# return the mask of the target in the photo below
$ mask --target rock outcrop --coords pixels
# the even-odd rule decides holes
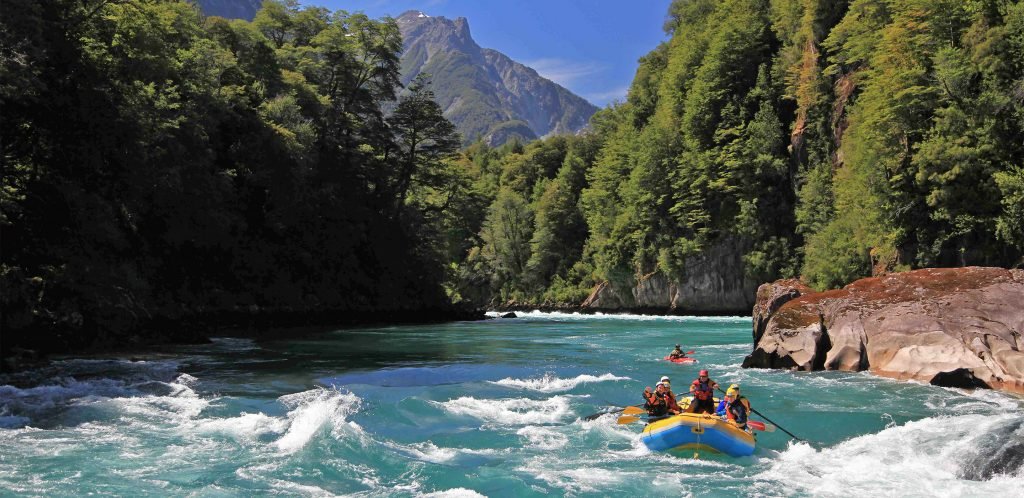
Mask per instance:
[[[745,314],[754,303],[752,299],[757,284],[744,274],[742,256],[746,247],[737,239],[728,238],[720,241],[706,251],[690,259],[685,266],[685,276],[678,282],[657,271],[640,277],[632,287],[617,286],[609,282],[599,284],[581,306],[584,310],[597,311],[639,311],[663,314],[698,313],[715,314]]]
[[[815,292],[798,282],[788,280],[762,285],[758,290],[754,313],[754,350],[744,361],[743,367],[788,368],[798,370],[820,370],[869,371],[879,375],[902,379],[915,379],[938,385],[957,387],[982,387],[1024,393],[1024,354],[1020,335],[1024,332],[1024,270],[969,267],[965,268],[925,269],[859,280],[839,290]]]

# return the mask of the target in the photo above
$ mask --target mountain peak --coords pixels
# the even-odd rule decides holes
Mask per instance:
[[[413,20],[430,18],[432,17],[421,11],[415,10],[408,10],[397,17],[397,20],[402,21],[413,21]]]
[[[401,59],[402,81],[405,85],[421,72],[432,76],[435,98],[447,117],[457,128],[467,142],[480,138],[492,145],[498,145],[514,138],[529,140],[553,134],[574,133],[583,128],[597,108],[564,88],[540,76],[533,70],[494,50],[481,48],[471,37],[468,20],[463,16],[452,20],[441,16],[430,17],[420,11],[412,10],[403,13],[397,19],[404,43],[404,52]]]

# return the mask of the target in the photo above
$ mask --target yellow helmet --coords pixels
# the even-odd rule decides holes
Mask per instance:
[[[741,387],[737,384],[731,384],[727,391],[727,395],[732,396],[734,396],[739,393]]]

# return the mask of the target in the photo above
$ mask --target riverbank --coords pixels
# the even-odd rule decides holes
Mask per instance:
[[[725,317],[750,316],[750,309],[735,309],[731,308],[715,309],[702,309],[696,310],[690,309],[654,307],[604,308],[598,308],[579,305],[566,304],[548,305],[537,305],[506,303],[501,305],[488,306],[486,310],[505,313],[510,312],[527,312],[538,311],[548,313],[577,313],[583,315],[612,314],[623,315],[666,316],[698,316]]]

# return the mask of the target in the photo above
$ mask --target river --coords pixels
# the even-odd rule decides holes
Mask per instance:
[[[211,345],[170,347],[133,358],[66,358],[43,369],[0,378],[0,496],[18,496],[245,496],[275,494],[294,496],[900,496],[1007,496],[1024,489],[1024,412],[1020,398],[992,391],[969,392],[875,377],[865,373],[775,371],[739,368],[751,345],[750,318],[581,315],[534,312],[512,319],[343,330],[288,340],[215,339]],[[640,392],[666,374],[680,393],[701,367],[723,386],[738,382],[757,410],[807,442],[794,442],[782,431],[760,434],[755,455],[738,459],[705,453],[698,458],[650,452],[638,440],[643,423],[619,425],[613,413],[588,422],[587,414],[641,402]],[[700,365],[678,365],[659,360],[677,343],[695,351]]]

